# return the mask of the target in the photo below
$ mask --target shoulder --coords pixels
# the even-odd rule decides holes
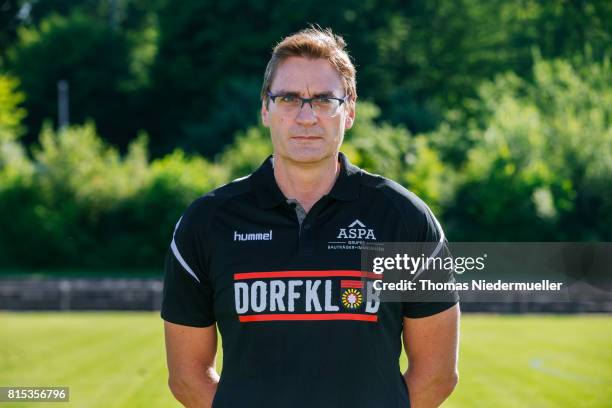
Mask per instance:
[[[177,224],[177,229],[180,223],[181,228],[207,227],[219,208],[229,201],[237,199],[246,194],[249,194],[252,190],[252,186],[249,180],[251,176],[246,176],[219,187],[203,195],[192,202],[188,207]]]
[[[406,229],[412,231],[418,231],[418,235],[423,241],[430,240],[432,233],[439,236],[443,236],[442,230],[439,224],[428,205],[414,193],[398,183],[390,179],[362,170],[361,178],[362,190],[364,194],[368,196],[368,199],[381,200],[385,203],[389,211],[395,211]]]
[[[423,216],[431,211],[429,207],[415,194],[398,183],[394,181],[379,175],[369,173],[366,171],[362,170],[362,184],[364,192],[368,194],[381,196],[397,209],[403,213],[407,212],[408,216]]]

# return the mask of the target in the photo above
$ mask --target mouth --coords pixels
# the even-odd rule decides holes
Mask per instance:
[[[291,139],[303,141],[316,140],[322,139],[322,137],[320,136],[299,135],[298,135],[295,135],[290,137]]]

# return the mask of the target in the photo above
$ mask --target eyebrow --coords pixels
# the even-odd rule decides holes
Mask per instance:
[[[298,97],[300,96],[300,92],[281,89],[277,93],[276,91],[275,95],[299,96]],[[336,97],[333,93],[332,91],[321,91],[323,92],[314,93],[312,97],[316,98],[317,97]]]

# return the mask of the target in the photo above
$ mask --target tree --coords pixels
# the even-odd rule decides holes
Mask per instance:
[[[24,95],[17,90],[19,82],[14,78],[4,75],[0,75],[0,197],[3,191],[9,190],[16,185],[30,183],[34,172],[34,167],[27,155],[25,150],[19,140],[24,131],[22,122],[27,113],[21,105],[24,99]],[[0,225],[0,230],[5,231],[7,230],[5,226]],[[3,250],[0,250],[0,258],[2,255]]]
[[[167,2],[159,12],[160,32],[159,50],[153,72],[155,95],[151,100],[165,102],[151,109],[157,112],[152,116],[158,120],[150,129],[155,138],[163,139],[164,149],[177,144],[186,149],[213,155],[230,143],[236,131],[256,124],[259,105],[259,93],[265,68],[272,46],[286,36],[306,27],[311,23],[332,27],[336,32],[344,35],[349,44],[349,49],[360,67],[359,82],[379,87],[389,83],[386,72],[377,66],[378,48],[377,41],[381,40],[392,15],[400,9],[402,2],[392,1],[380,6],[372,2],[357,2],[346,0],[331,2],[320,0],[306,2],[293,0],[282,2],[262,0],[256,1],[226,1],[221,3],[209,1],[184,1],[179,8],[172,2]],[[364,84],[364,97],[373,87]]]
[[[25,99],[23,92],[18,92],[19,82],[16,78],[0,74],[0,142],[5,141],[12,141],[18,139],[24,132],[23,120],[26,116],[26,110],[21,106]]]
[[[19,0],[0,0],[0,27],[3,27],[0,31],[0,67],[2,67],[6,51],[15,41],[17,37],[17,30],[20,24],[19,11],[21,7]]]
[[[108,140],[123,147],[126,146],[128,138],[136,132],[138,120],[130,115],[130,100],[125,90],[131,79],[129,68],[129,47],[126,40],[107,25],[80,14],[73,14],[67,18],[55,15],[43,20],[38,27],[20,30],[19,42],[9,53],[9,70],[21,80],[21,88],[27,96],[25,106],[29,113],[27,124],[29,132],[25,141],[30,143],[39,130],[44,119],[55,119],[57,112],[57,84],[59,80],[67,80],[69,84],[70,104],[70,121],[76,123],[81,123],[88,118],[94,119]]]

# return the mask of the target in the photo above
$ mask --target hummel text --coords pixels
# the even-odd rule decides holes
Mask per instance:
[[[240,233],[234,230],[234,241],[272,241],[272,229],[268,232],[264,233]]]

